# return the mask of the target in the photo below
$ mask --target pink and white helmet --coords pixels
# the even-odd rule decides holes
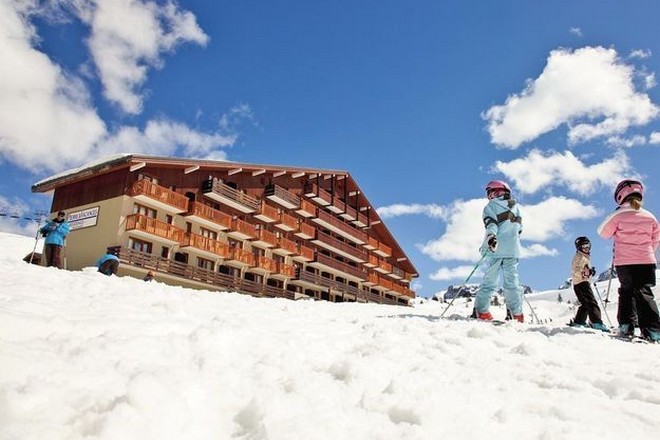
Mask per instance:
[[[642,198],[644,189],[642,183],[636,180],[630,179],[625,179],[618,184],[615,190],[614,195],[615,202],[620,205],[624,202],[627,197],[633,194],[638,194]]]
[[[489,200],[500,196],[506,193],[510,194],[511,192],[510,188],[507,183],[502,181],[494,180],[488,183],[485,188],[486,193]]]

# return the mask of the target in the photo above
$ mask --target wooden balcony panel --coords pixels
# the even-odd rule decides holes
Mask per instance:
[[[325,208],[336,214],[341,214],[345,212],[346,206],[345,202],[337,197],[331,197],[331,203]]]
[[[284,212],[281,212],[278,220],[274,226],[286,232],[296,231],[298,228],[298,222],[296,218]]]
[[[390,274],[392,271],[392,265],[384,260],[380,260],[379,262],[379,266],[373,270],[377,270],[385,274]]]
[[[301,221],[297,227],[297,231],[293,234],[303,239],[309,240],[314,238],[316,229],[313,226]]]
[[[234,218],[232,221],[232,225],[230,230],[227,234],[233,238],[244,240],[249,239],[254,239],[257,235],[257,231],[255,225],[252,224],[238,218]]]
[[[315,253],[313,249],[309,247],[301,245],[298,245],[297,251],[292,258],[297,261],[309,262],[314,260],[315,256]]]
[[[225,258],[229,257],[229,244],[193,233],[186,233],[181,247],[192,247],[220,257]]]
[[[357,211],[352,207],[347,204],[344,204],[344,211],[340,214],[340,218],[341,217],[348,221],[353,221],[357,219]]]
[[[325,248],[344,257],[360,263],[367,261],[368,257],[366,252],[361,249],[352,246],[317,229],[316,234],[316,238],[311,242],[317,245]]]
[[[254,217],[266,223],[273,223],[279,220],[279,213],[278,209],[268,204],[264,201],[262,201],[258,212],[254,214]]]
[[[363,246],[367,249],[372,251],[376,249],[378,249],[379,241],[375,238],[371,236],[368,235],[367,238],[366,242]]]
[[[366,272],[358,268],[342,262],[323,254],[317,253],[316,256],[315,261],[331,271],[333,271],[340,274],[340,276],[349,277],[361,281],[366,280],[368,276]],[[310,263],[313,267],[316,263]]]
[[[254,255],[250,252],[243,249],[237,248],[230,248],[228,260],[233,263],[244,266],[250,266],[250,267],[254,266]]]
[[[367,216],[361,212],[359,212],[358,211],[356,220],[352,221],[351,223],[358,227],[367,227],[369,222]]]
[[[395,266],[392,266],[392,269],[390,274],[389,275],[389,276],[398,280],[402,280],[404,278],[405,274],[403,270]]]
[[[379,263],[379,261],[378,257],[372,254],[369,254],[368,257],[368,261],[367,261],[363,264],[367,267],[371,268],[378,267]]]
[[[328,206],[332,204],[332,198],[331,194],[327,191],[321,188],[313,182],[309,181],[305,183],[304,190],[305,196],[309,198],[317,203],[322,206]]]
[[[319,209],[317,213],[317,218],[312,219],[312,221],[323,226],[337,234],[342,236],[356,243],[361,245],[366,242],[368,237],[366,233],[341,220],[328,212]]]
[[[371,272],[369,272],[367,278],[367,279],[364,284],[367,285],[377,285],[379,282],[379,276]]]
[[[277,273],[284,276],[288,278],[294,278],[296,273],[295,266],[288,264],[283,263],[278,261],[277,266]]]
[[[300,198],[286,189],[275,184],[271,184],[266,186],[264,192],[264,197],[288,209],[298,209],[300,206]]]
[[[298,253],[298,247],[297,243],[284,237],[281,236],[277,239],[278,241],[277,249],[274,249],[273,252],[280,254],[289,255]]]
[[[250,242],[254,246],[265,248],[272,248],[278,246],[278,239],[275,233],[272,232],[263,228],[257,228],[255,236],[256,234],[255,240]]]
[[[226,230],[231,228],[232,216],[228,214],[196,201],[190,202],[188,213],[186,214],[187,218],[191,219],[203,224],[207,227],[222,230]]]
[[[381,256],[386,257],[391,257],[392,253],[392,249],[388,246],[381,242],[379,242],[379,244],[378,249],[374,250],[373,252]]]
[[[134,182],[127,193],[132,197],[144,202],[153,204],[169,212],[182,213],[187,212],[188,208],[188,198],[183,195],[162,186],[155,184],[147,180],[141,179]]]
[[[204,196],[231,207],[244,213],[252,213],[257,212],[260,208],[260,203],[258,199],[247,194],[228,185],[217,179],[204,182],[203,191]]]
[[[307,218],[311,218],[316,217],[317,213],[317,208],[310,202],[304,199],[300,199],[300,208],[296,210],[296,214],[297,213],[302,216]]]
[[[184,230],[165,222],[139,214],[133,214],[126,217],[126,231],[137,231],[148,236],[155,236],[169,242],[179,244],[183,242],[184,236]]]
[[[253,263],[250,268],[258,271],[271,272],[277,272],[277,262],[270,258],[263,256],[254,256]]]

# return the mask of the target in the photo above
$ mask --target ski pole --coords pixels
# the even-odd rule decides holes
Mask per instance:
[[[612,261],[609,272],[609,278],[603,307],[604,307],[605,310],[609,301],[609,297],[612,280],[614,268],[614,262],[612,259]]]
[[[474,267],[468,276],[465,280],[463,284],[467,284],[467,283],[471,278],[474,273],[486,256],[487,255],[483,255],[475,265]],[[440,317],[441,319],[453,304],[455,300],[458,296],[458,292],[456,294],[442,313],[441,313]]]
[[[40,231],[39,223],[37,223],[37,230],[35,238],[35,242],[32,253],[31,253],[30,257],[29,264],[32,264],[34,256],[38,243],[39,239]]]
[[[522,295],[525,300],[527,303],[531,311],[533,318],[534,319],[535,319],[537,324],[541,324],[541,322],[540,320],[536,314],[529,300],[523,292]]]
[[[603,310],[608,321],[610,327],[613,327],[609,316],[606,310],[605,305],[601,296],[596,282],[593,283],[593,284],[598,297],[601,302],[602,307],[603,305]]]

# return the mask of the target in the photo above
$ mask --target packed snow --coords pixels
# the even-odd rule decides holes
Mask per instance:
[[[32,250],[34,239],[0,232],[0,436],[2,440],[55,439],[252,439],[545,439],[660,439],[660,345],[628,343],[594,331],[565,326],[575,312],[573,291],[553,291],[527,295],[541,323],[508,323],[498,326],[466,319],[473,305],[459,297],[444,318],[438,318],[447,305],[434,301],[420,301],[413,307],[253,298],[245,295],[191,290],[125,277],[106,277],[89,268],[75,273],[23,263],[22,257]],[[614,321],[616,302],[608,304],[607,315]],[[504,307],[493,307],[495,318],[504,318]],[[615,279],[610,289],[615,300],[618,285]],[[526,302],[526,318],[532,317]],[[604,295],[606,282],[599,285]]]

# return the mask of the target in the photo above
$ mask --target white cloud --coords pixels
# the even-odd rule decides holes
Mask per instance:
[[[618,136],[614,136],[607,139],[606,142],[609,146],[624,148],[631,148],[636,146],[645,145],[647,144],[647,137],[640,135],[636,135],[628,138]]]
[[[168,1],[162,6],[153,1],[137,0],[96,0],[87,2],[75,1],[75,11],[78,17],[92,29],[88,44],[93,60],[104,88],[104,94],[107,99],[117,104],[127,113],[136,114],[141,112],[143,97],[138,91],[146,80],[149,68],[160,68],[163,64],[162,54],[173,51],[181,43],[192,42],[202,45],[207,43],[208,37],[197,24],[196,18],[192,13],[180,9],[175,2]]]
[[[418,246],[421,252],[437,261],[476,261],[480,258],[478,250],[484,240],[484,229],[482,221],[482,213],[487,201],[483,199],[473,199],[468,201],[458,200],[446,208],[447,212],[446,218],[447,224],[445,233],[440,237]],[[563,197],[551,197],[535,205],[521,205],[524,229],[521,239],[525,241],[543,242],[561,237],[566,234],[565,225],[568,221],[590,219],[599,214],[596,208],[590,205],[585,205],[576,200]],[[550,249],[538,243],[523,246],[522,257],[527,258],[539,256],[550,256],[558,254],[555,249]],[[446,270],[438,273],[446,274]]]
[[[384,219],[407,215],[425,215],[432,218],[445,218],[446,212],[446,208],[435,204],[394,204],[387,206],[379,207],[376,212]]]
[[[469,274],[474,270],[474,266],[465,265],[452,268],[444,267],[440,268],[435,272],[428,276],[432,281],[444,281],[456,279],[466,279]]]
[[[579,37],[582,37],[583,35],[581,28],[577,27],[571,27],[569,30],[570,33]]]
[[[544,70],[538,78],[528,81],[526,87],[520,94],[509,96],[504,104],[491,107],[482,116],[487,121],[492,143],[512,150],[566,123],[569,128],[568,136],[571,143],[578,143],[598,137],[622,134],[630,127],[645,125],[658,116],[658,108],[647,95],[636,91],[633,83],[634,67],[622,62],[615,50],[598,47],[587,47],[576,50],[560,49],[551,52]]]
[[[655,145],[660,144],[660,132],[652,132],[650,136],[649,137],[649,143]]]
[[[527,156],[507,162],[497,161],[493,168],[505,175],[509,180],[513,181],[517,190],[525,194],[532,194],[542,189],[554,186],[563,186],[575,193],[582,195],[592,194],[600,186],[612,186],[633,171],[627,155],[620,151],[616,152],[613,157],[592,165],[586,165],[570,152],[543,154],[540,150],[533,149]]]
[[[38,37],[30,21],[32,11],[22,3],[1,1],[0,6],[0,56],[2,60],[2,80],[0,84],[0,157],[31,171],[60,171],[97,158],[120,152],[129,152],[168,155],[178,153],[191,157],[224,159],[226,155],[223,148],[233,145],[237,139],[235,134],[223,135],[220,126],[216,132],[204,133],[194,130],[183,124],[163,118],[146,122],[144,128],[119,126],[110,131],[96,112],[87,89],[82,79],[64,70],[35,47]],[[135,12],[130,8],[123,12]]]
[[[648,89],[654,88],[657,84],[654,73],[649,73],[651,74],[647,74],[643,75],[644,85],[645,89],[650,90]]]
[[[648,58],[652,56],[652,51],[650,50],[637,49],[632,51],[631,52],[629,56],[631,58],[644,59]]]

